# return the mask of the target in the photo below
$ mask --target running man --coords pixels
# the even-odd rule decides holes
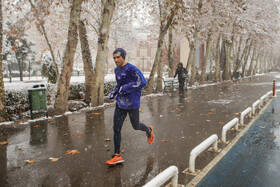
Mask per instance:
[[[113,90],[109,95],[110,100],[116,98],[116,105],[114,115],[114,127],[113,125],[114,133],[114,154],[112,159],[106,162],[107,165],[115,165],[119,163],[123,163],[125,161],[122,157],[120,153],[121,139],[121,130],[125,119],[128,113],[132,125],[135,130],[140,130],[146,132],[148,144],[152,144],[154,137],[152,125],[147,127],[145,124],[139,122],[139,113],[141,92],[143,87],[146,86],[147,83],[143,75],[139,69],[135,66],[129,63],[127,63],[125,59],[126,55],[126,51],[121,48],[117,48],[113,53],[113,58],[117,67],[116,67],[114,71],[117,84]]]

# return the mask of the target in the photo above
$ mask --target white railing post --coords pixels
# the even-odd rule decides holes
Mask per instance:
[[[235,125],[235,130],[238,130],[238,122],[239,122],[238,118],[235,118],[229,122],[225,125],[223,126],[222,133],[222,138],[221,136],[222,143],[227,143],[226,140],[226,132],[230,129]]]
[[[240,115],[240,125],[244,125],[244,118],[248,113],[250,118],[251,117],[251,113],[252,109],[253,108],[249,107],[247,109],[243,111]]]
[[[171,183],[172,187],[177,187],[178,185],[178,168],[175,166],[171,166],[169,167],[159,174],[154,178],[142,187],[155,187],[163,185],[166,182],[171,178]]]
[[[260,105],[263,106],[263,104],[267,96],[265,95],[263,95],[260,100]]]
[[[213,134],[213,135],[209,137],[197,146],[190,152],[189,163],[189,168],[186,172],[186,169],[184,172],[192,174],[196,174],[195,169],[195,160],[198,155],[211,145],[213,145],[213,150],[216,152],[218,152],[218,145],[217,147],[218,141],[218,136],[215,134]]]
[[[256,109],[258,105],[258,108],[261,108],[259,107],[260,105],[260,100],[257,100],[254,104],[253,102],[252,109],[252,115],[255,115]]]
[[[271,91],[270,91],[266,94],[268,99],[271,97],[272,97],[273,92]]]

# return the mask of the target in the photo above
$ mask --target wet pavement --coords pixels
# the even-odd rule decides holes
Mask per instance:
[[[203,179],[197,186],[199,187],[210,186],[267,186],[274,187],[279,186],[280,182],[280,157],[279,159],[280,151],[280,98],[278,98],[273,100],[263,113],[252,125],[248,130],[245,135],[241,137],[238,141],[220,161]]]
[[[8,145],[0,145],[0,186],[103,186],[107,187],[132,186],[142,186],[172,164],[179,168],[179,184],[187,184],[193,177],[181,173],[188,167],[189,152],[196,146],[211,135],[216,133],[220,138],[223,125],[231,120],[266,93],[272,90],[272,80],[280,81],[279,74],[273,73],[262,76],[258,76],[194,89],[190,89],[181,96],[176,91],[159,96],[151,97],[142,97],[140,119],[145,124],[154,126],[155,140],[152,145],[147,144],[146,133],[139,131],[134,131],[128,117],[122,129],[122,143],[121,147],[125,163],[114,167],[105,166],[105,161],[109,159],[113,153],[113,119],[114,107],[107,108],[73,114],[34,122],[15,128],[1,128],[0,133],[0,142],[8,141]],[[204,152],[196,158],[196,168],[202,169],[218,154],[214,153]],[[227,139],[231,139],[235,136],[235,132],[228,132]],[[50,162],[49,157],[60,158],[56,162]],[[74,154],[67,154],[67,150],[79,150]],[[34,160],[34,163],[28,164],[25,160]],[[244,121],[248,123],[248,118]]]

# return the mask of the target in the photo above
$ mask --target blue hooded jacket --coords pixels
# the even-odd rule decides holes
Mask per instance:
[[[127,109],[127,110],[140,108],[140,100],[142,88],[147,85],[147,83],[143,75],[139,69],[135,66],[129,63],[128,63],[122,67],[116,67],[114,71],[117,84],[111,93],[115,96],[117,95],[116,100],[118,107],[122,109]]]

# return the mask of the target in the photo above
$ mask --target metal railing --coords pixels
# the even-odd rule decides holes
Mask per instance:
[[[252,109],[253,108],[249,107],[247,109],[243,111],[240,115],[240,125],[244,125],[244,119],[247,114],[249,114],[249,117],[251,117],[251,113]]]
[[[171,177],[171,186],[173,187],[177,187],[178,185],[178,168],[175,166],[171,166],[169,167],[159,174],[154,178],[142,187],[157,187],[162,185],[168,181]]]
[[[235,126],[235,130],[238,130],[238,126],[239,122],[238,118],[235,118],[229,122],[225,125],[223,127],[222,131],[222,135],[221,139],[222,143],[227,143],[226,140],[226,132],[234,126]]]
[[[197,146],[190,152],[189,165],[188,173],[191,173],[196,174],[195,169],[195,160],[198,155],[211,145],[213,145],[213,150],[217,152],[218,150],[217,143],[218,145],[218,136],[215,134],[214,134],[208,138],[201,143]]]
[[[252,115],[254,115],[256,111],[257,106],[259,109],[260,107],[260,100],[257,100],[257,101],[253,103],[252,108]]]

